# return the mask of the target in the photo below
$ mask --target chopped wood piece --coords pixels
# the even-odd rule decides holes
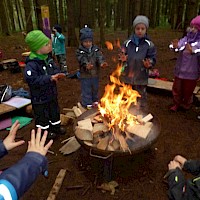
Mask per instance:
[[[83,113],[87,111],[87,109],[82,106],[80,102],[78,102],[77,105],[78,107],[81,111]]]
[[[153,123],[152,122],[148,122],[143,125],[136,124],[134,125],[128,125],[126,129],[127,129],[128,132],[136,135],[143,138],[146,138],[151,130],[151,129],[153,125]]]
[[[95,134],[97,134],[103,132],[107,132],[109,129],[108,128],[105,124],[101,123],[96,123],[98,124],[94,124],[92,133]]]
[[[59,149],[59,151],[65,155],[68,154],[72,153],[78,150],[81,146],[76,139],[74,135],[68,142]]]
[[[74,107],[72,108],[77,118],[78,117],[82,114],[82,113],[80,109],[76,106],[72,106]]]
[[[76,117],[75,113],[73,112],[67,112],[65,115],[70,118],[75,119]]]
[[[83,119],[86,119],[91,118],[89,119],[94,118],[94,115],[95,117],[98,113],[99,115],[99,111],[96,111],[95,113],[88,115],[86,115],[88,116]]]
[[[107,136],[105,137],[100,139],[98,145],[97,143],[97,148],[102,150],[106,150],[106,149],[108,145],[109,139],[111,137]]]
[[[67,108],[63,108],[63,111],[73,111],[73,109]]]
[[[60,115],[61,125],[67,125],[69,122],[71,118],[70,119],[67,115],[61,114]]]
[[[95,117],[94,115],[94,120],[96,120],[98,122],[103,122],[102,117],[101,115],[96,115]]]
[[[92,132],[93,128],[91,121],[91,119],[87,118],[89,119],[83,119],[85,120],[78,121],[78,127],[82,129],[88,130]]]
[[[59,172],[59,173],[56,178],[55,182],[51,190],[47,199],[48,200],[55,200],[58,193],[61,187],[63,181],[66,174],[66,169],[61,169]]]
[[[153,120],[153,118],[152,114],[149,114],[143,118],[142,119],[143,122],[145,123],[151,120],[152,118]]]
[[[75,129],[75,135],[76,135],[78,139],[83,140],[92,141],[93,140],[93,136],[91,131],[89,130],[82,129],[77,126]]]

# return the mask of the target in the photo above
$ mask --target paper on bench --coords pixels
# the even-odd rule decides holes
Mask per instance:
[[[26,98],[16,96],[14,97],[13,97],[7,101],[3,102],[2,103],[12,106],[16,108],[21,108],[25,106],[30,104],[31,102],[31,100]]]

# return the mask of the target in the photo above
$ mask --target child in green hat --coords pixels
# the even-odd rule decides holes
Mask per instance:
[[[26,61],[26,65],[24,75],[30,89],[32,106],[34,112],[35,124],[37,128],[41,128],[43,132],[48,129],[48,139],[54,139],[57,134],[65,134],[65,129],[60,127],[60,111],[57,98],[58,93],[57,92],[57,87],[56,83],[57,83],[59,79],[65,77],[65,74],[60,72],[59,68],[55,64],[52,59],[49,58],[48,55],[52,50],[51,40],[40,30],[33,30],[26,35],[25,41],[29,47],[31,52],[29,56]]]

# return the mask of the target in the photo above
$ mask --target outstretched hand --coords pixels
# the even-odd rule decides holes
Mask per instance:
[[[11,127],[11,129],[8,135],[3,141],[3,143],[7,151],[11,150],[12,149],[25,143],[25,142],[26,141],[22,140],[15,142],[15,138],[17,133],[18,128],[19,130],[20,125],[18,119]]]
[[[56,74],[51,76],[51,80],[54,81],[58,82],[59,79],[66,77],[64,73],[58,73]]]
[[[149,68],[152,67],[152,64],[150,59],[148,58],[147,58],[143,60],[143,65],[144,63],[145,68]]]
[[[35,152],[40,154],[44,156],[46,155],[48,150],[51,146],[53,144],[53,140],[51,140],[45,145],[46,140],[48,132],[46,130],[44,133],[42,137],[41,136],[41,129],[39,128],[38,127],[37,132],[35,135],[35,130],[32,130],[31,133],[31,141],[29,141],[28,148],[27,152]]]
[[[180,163],[174,160],[172,162],[171,160],[169,164],[168,165],[168,169],[171,170],[178,168],[177,167],[181,169]]]
[[[174,161],[178,162],[178,164],[179,162],[182,169],[184,165],[187,160],[187,159],[182,156],[178,155],[176,157],[175,155]]]

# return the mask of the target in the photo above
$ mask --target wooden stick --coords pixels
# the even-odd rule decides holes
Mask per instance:
[[[66,169],[61,169],[59,172],[59,173],[56,178],[55,182],[51,190],[47,199],[48,200],[55,200],[58,193],[62,184],[64,178],[66,173]]]
[[[73,109],[67,108],[63,108],[63,111],[73,111]]]

